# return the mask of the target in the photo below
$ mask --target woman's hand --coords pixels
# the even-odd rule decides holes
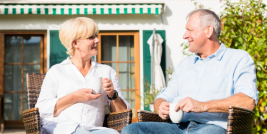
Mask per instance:
[[[110,102],[110,110],[111,112],[115,112],[123,110],[125,110],[127,107],[124,101],[119,97],[111,101]],[[103,85],[105,93],[107,94],[109,98],[113,98],[115,92],[114,87],[112,81],[107,78],[104,78],[103,81]]]
[[[104,78],[103,83],[104,90],[109,97],[112,98],[114,95],[114,91],[115,93],[112,81],[106,78]]]
[[[80,102],[86,102],[98,99],[102,94],[93,94],[92,91],[93,93],[93,89],[83,88],[84,89],[80,89],[73,93],[73,98],[75,102],[75,103]]]

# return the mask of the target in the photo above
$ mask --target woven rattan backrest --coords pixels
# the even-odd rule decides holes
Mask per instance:
[[[37,100],[39,96],[40,90],[41,92],[41,88],[45,75],[46,74],[34,73],[27,73],[26,76],[27,93],[28,105],[28,109],[34,108],[36,103],[37,103]]]
[[[230,106],[229,111],[228,121],[227,126],[227,134],[252,134],[253,132],[254,114],[255,113],[251,110],[246,109],[233,106]]]

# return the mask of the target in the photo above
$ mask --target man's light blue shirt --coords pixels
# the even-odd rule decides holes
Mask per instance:
[[[162,90],[156,98],[162,98],[168,101],[168,102],[177,103],[182,99],[186,97],[190,97],[196,100],[201,102],[205,102],[213,100],[219,100],[227,98],[235,94],[239,93],[243,93],[250,97],[254,99],[256,104],[258,101],[258,94],[256,82],[256,78],[255,67],[254,62],[252,58],[246,51],[235,49],[226,48],[224,44],[221,43],[221,45],[217,51],[212,55],[208,56],[205,60],[196,55],[190,56],[181,61],[175,69],[169,82],[167,87]],[[189,120],[193,120],[202,123],[214,124],[222,127],[226,129],[227,125],[227,121],[228,113],[210,113],[206,112],[200,113],[193,113],[195,112],[185,113],[181,122],[185,122]]]

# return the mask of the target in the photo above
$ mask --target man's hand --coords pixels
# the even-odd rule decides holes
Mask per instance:
[[[159,111],[158,112],[160,117],[164,120],[168,119],[169,117],[169,104],[171,103],[167,102],[162,102],[159,107]]]
[[[198,113],[205,112],[205,106],[203,102],[200,102],[193,99],[189,97],[187,97],[183,99],[178,102],[175,108],[175,112],[176,111],[180,109],[185,112],[187,113],[192,112]]]

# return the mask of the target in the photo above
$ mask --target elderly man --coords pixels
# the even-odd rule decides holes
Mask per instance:
[[[183,38],[188,40],[189,44],[189,50],[197,55],[190,56],[181,61],[176,68],[171,80],[166,88],[162,90],[160,94],[156,97],[155,106],[155,110],[163,120],[169,118],[169,103],[175,103],[176,105],[175,110],[181,109],[184,113],[181,123],[146,122],[134,123],[124,128],[122,132],[124,134],[145,134],[152,133],[165,134],[163,133],[178,134],[189,133],[191,134],[208,133],[224,134],[226,133],[228,110],[229,106],[232,105],[247,108],[253,110],[258,100],[258,94],[256,82],[256,78],[254,61],[246,51],[227,48],[221,43],[219,41],[221,26],[219,17],[212,11],[204,9],[197,9],[188,14],[186,28]]]

